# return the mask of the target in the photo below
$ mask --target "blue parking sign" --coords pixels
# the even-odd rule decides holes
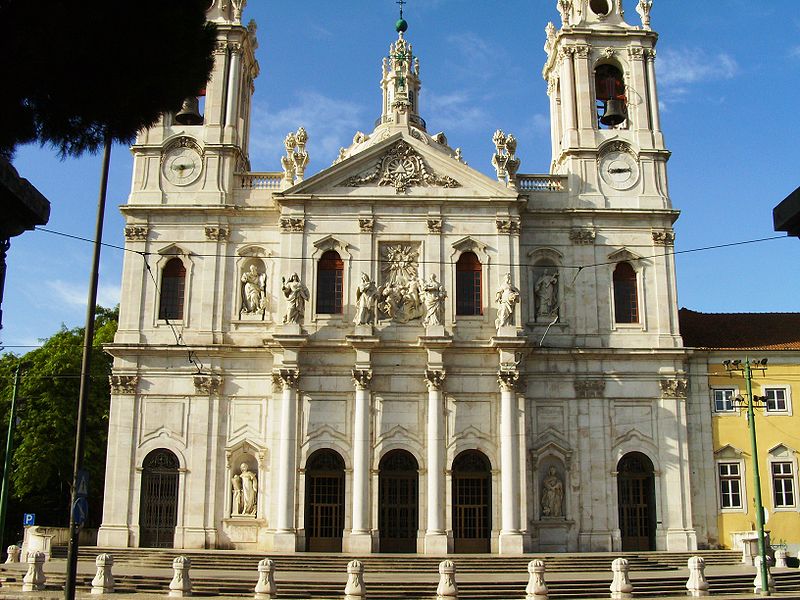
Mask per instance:
[[[35,525],[35,513],[24,513],[23,518],[23,525],[26,526],[31,526]]]

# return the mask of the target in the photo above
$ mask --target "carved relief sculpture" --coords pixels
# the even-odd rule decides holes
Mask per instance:
[[[282,277],[282,285],[281,289],[287,303],[287,309],[283,319],[283,323],[288,324],[292,323],[300,325],[303,322],[305,313],[305,303],[310,297],[309,291],[302,283],[297,273],[293,273],[288,280]]]
[[[534,287],[537,319],[551,319],[558,315],[558,272],[553,269],[546,269],[538,279]]]
[[[241,275],[241,314],[263,314],[266,308],[266,273],[259,273],[255,265],[251,264],[246,272]]]
[[[408,244],[382,246],[381,252],[383,284],[378,290],[379,296],[378,307],[381,317],[402,323],[423,317],[423,311],[418,274],[418,250]]]
[[[138,376],[128,375],[111,375],[109,378],[111,392],[115,394],[135,394],[139,379]]]
[[[148,234],[149,230],[147,226],[139,226],[132,225],[124,227],[124,235],[127,241],[146,241]]]
[[[684,379],[661,379],[660,384],[663,398],[686,398],[688,390],[688,381]]]
[[[514,310],[516,305],[520,299],[520,290],[511,284],[511,274],[507,273],[503,284],[496,294],[495,300],[498,305],[497,314],[495,325],[498,330],[502,327],[513,325],[514,319]]]
[[[425,381],[429,391],[440,390],[446,377],[446,373],[444,369],[427,369],[425,372]]]
[[[360,282],[356,290],[356,313],[353,322],[357,325],[370,325],[374,323],[376,314],[376,309],[379,293],[377,287],[367,274],[362,273]]]
[[[543,517],[556,518],[561,518],[563,515],[562,507],[564,495],[564,487],[561,479],[556,472],[556,468],[552,465],[549,469],[548,474],[544,479],[542,483],[542,495],[541,499],[542,513]]]
[[[425,307],[425,315],[423,321],[423,325],[427,327],[443,325],[444,319],[444,304],[447,294],[443,287],[437,280],[436,275],[432,273],[429,279],[423,286],[423,295]]]

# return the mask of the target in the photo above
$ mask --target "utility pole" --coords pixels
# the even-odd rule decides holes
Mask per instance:
[[[752,369],[766,371],[767,359],[758,360],[751,362],[747,356],[743,364],[740,360],[722,362],[728,372],[738,371],[743,373],[746,385],[748,424],[752,454],[752,465],[754,485],[754,498],[756,518],[756,526],[758,537],[758,550],[761,558],[760,571],[762,586],[761,593],[765,596],[771,596],[768,580],[768,565],[767,560],[764,527],[764,514],[762,501],[760,475],[758,459],[757,440],[754,413],[754,398],[752,392]]]
[[[20,381],[21,372],[25,365],[20,361],[16,366],[9,421],[3,473],[2,486],[0,490],[0,549],[4,548],[3,543],[9,489],[9,481],[13,448],[13,440],[16,423],[17,400]]]

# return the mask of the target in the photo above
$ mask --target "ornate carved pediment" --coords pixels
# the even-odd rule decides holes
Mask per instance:
[[[376,165],[362,174],[348,178],[341,185],[345,187],[358,187],[370,184],[376,184],[380,186],[392,186],[398,194],[406,191],[411,186],[435,186],[451,188],[460,187],[461,183],[450,177],[433,173],[426,164],[422,156],[406,142],[400,140],[386,152],[383,156],[379,158]]]

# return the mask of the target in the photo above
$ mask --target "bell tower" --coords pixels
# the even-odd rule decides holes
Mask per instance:
[[[207,19],[216,25],[217,37],[212,73],[205,90],[198,90],[198,95],[187,98],[177,112],[164,114],[155,126],[140,133],[132,149],[134,156],[134,177],[129,204],[188,204],[226,204],[232,192],[234,173],[250,170],[248,152],[251,102],[258,65],[254,53],[257,46],[254,23],[244,26],[241,19],[246,0],[213,0],[207,11]]]
[[[550,99],[552,156],[551,174],[574,174],[580,178],[578,196],[584,205],[588,202],[599,208],[669,208],[665,165],[670,153],[665,148],[661,130],[654,64],[657,34],[650,29],[650,16],[653,0],[638,0],[636,10],[640,18],[639,26],[626,23],[623,0],[556,0],[562,23],[559,29],[551,23],[547,24],[545,50],[548,57],[543,71]]]

